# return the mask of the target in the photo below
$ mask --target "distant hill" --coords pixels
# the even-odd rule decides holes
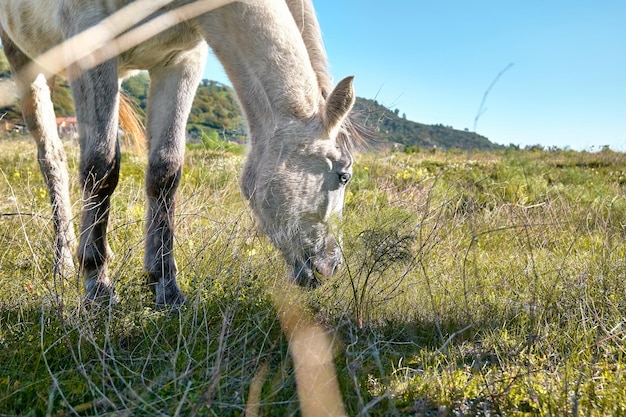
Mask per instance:
[[[375,129],[378,133],[378,143],[383,144],[399,144],[409,150],[436,148],[447,149],[454,148],[488,150],[502,147],[491,142],[485,137],[472,132],[458,130],[441,125],[427,125],[411,121],[399,116],[399,109],[392,111],[373,100],[357,98],[355,109],[361,122]],[[198,137],[203,131],[208,133],[213,131],[230,140],[241,142],[245,141],[245,126],[243,117],[232,88],[214,81],[204,79],[199,86],[193,104],[187,127],[192,137]],[[149,80],[147,73],[143,72],[124,81],[122,88],[137,108],[141,109],[140,118],[145,119]],[[68,84],[63,80],[57,80],[53,97],[54,107],[58,116],[74,116],[74,109]],[[19,106],[14,105],[0,109],[0,114],[7,120],[21,120]],[[0,50],[0,78],[9,76],[8,66],[1,47]]]
[[[397,143],[413,149],[422,148],[427,149],[436,147],[441,149],[488,150],[502,148],[502,145],[498,145],[491,142],[485,137],[465,130],[459,130],[443,125],[428,125],[407,120],[404,116],[399,116],[400,111],[397,109],[393,111],[381,105],[377,101],[363,98],[357,98],[355,108],[359,120],[366,125],[376,127],[381,140],[392,143]]]

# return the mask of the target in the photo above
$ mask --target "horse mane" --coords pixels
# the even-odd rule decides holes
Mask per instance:
[[[311,0],[286,0],[288,7],[301,34],[304,43],[306,47],[311,65],[316,75],[323,99],[326,99],[333,88],[333,81],[328,69],[329,65],[327,55],[322,40],[321,31],[315,11],[313,6]],[[368,142],[377,136],[374,131],[357,121],[357,115],[353,110],[343,123],[343,128],[338,137],[338,139],[342,145],[352,152],[362,148],[366,148]]]
[[[328,62],[327,55],[322,40],[321,30],[312,4],[310,0],[287,0],[288,7],[300,32],[308,53],[310,62],[317,77],[318,81],[323,97],[326,98],[332,89],[333,85],[332,78],[328,70]]]

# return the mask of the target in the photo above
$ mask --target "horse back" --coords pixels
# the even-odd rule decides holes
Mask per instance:
[[[63,0],[1,0],[0,5],[0,25],[6,34],[22,52],[32,58],[36,57],[62,41],[62,33],[59,18],[59,11]]]
[[[101,21],[131,2],[130,0],[0,0],[0,27],[13,42],[25,55],[33,59],[65,40],[63,27],[67,27],[68,13],[79,26],[84,22],[84,27],[76,29],[75,33],[89,28],[95,22]],[[120,75],[124,77],[129,70],[148,69],[166,62],[179,52],[195,48],[203,39],[199,31],[190,23],[185,22],[167,30],[150,39],[135,46],[119,56]],[[143,22],[137,22],[138,26]]]

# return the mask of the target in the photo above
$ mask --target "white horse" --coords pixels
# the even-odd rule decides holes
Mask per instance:
[[[80,177],[84,198],[77,255],[87,301],[117,297],[106,271],[110,253],[106,235],[111,196],[117,184],[120,166],[120,149],[117,136],[120,101],[120,79],[137,69],[147,69],[151,79],[146,129],[149,149],[146,183],[148,201],[144,266],[158,305],[178,305],[186,300],[176,282],[177,267],[173,254],[175,194],[180,181],[185,145],[185,125],[206,58],[208,42],[232,81],[247,120],[251,145],[239,185],[261,227],[291,266],[293,280],[302,285],[316,284],[316,273],[331,276],[342,261],[340,246],[329,229],[329,218],[342,211],[345,186],[352,174],[352,145],[358,132],[348,116],[354,103],[352,76],[344,79],[333,89],[318,23],[310,0],[252,0],[237,2],[214,0],[194,2],[186,0],[0,0],[0,34],[20,94],[25,121],[38,146],[39,164],[48,186],[52,207],[55,238],[55,272],[73,268],[72,244],[75,240],[69,195],[66,156],[57,134],[49,87],[58,72],[69,78],[77,112],[81,150]],[[59,44],[64,54],[50,59],[49,53]],[[140,27],[146,28],[147,33],[134,30]],[[190,9],[199,5],[201,12]]]

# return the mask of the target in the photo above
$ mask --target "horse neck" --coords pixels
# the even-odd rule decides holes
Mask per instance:
[[[239,3],[232,4],[208,14],[200,19],[204,35],[233,83],[248,122],[249,132],[254,144],[254,140],[269,138],[281,121],[310,118],[317,111],[322,95],[320,85],[301,34],[286,4],[282,1],[271,0],[263,2]]]

